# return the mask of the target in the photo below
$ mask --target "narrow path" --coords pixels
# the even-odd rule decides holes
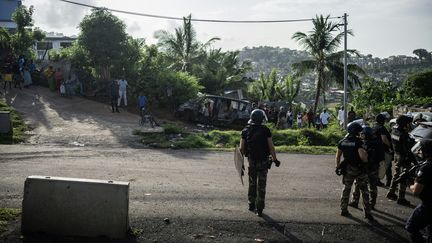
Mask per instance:
[[[37,86],[33,86],[28,89],[18,90],[19,89],[6,90],[4,96],[9,104],[22,114],[23,117],[32,129],[29,133],[30,137],[27,143],[36,144],[50,144],[84,146],[121,146],[137,144],[136,142],[137,138],[132,134],[135,129],[142,129],[138,125],[139,116],[133,114],[121,109],[121,113],[112,113],[109,104],[105,104],[79,97],[62,97],[46,88]]]

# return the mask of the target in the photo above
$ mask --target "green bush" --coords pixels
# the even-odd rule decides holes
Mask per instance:
[[[184,132],[183,128],[179,127],[174,124],[170,123],[167,123],[163,125],[165,135],[166,134],[180,134]]]
[[[213,130],[206,133],[199,133],[187,132],[174,124],[164,124],[164,133],[144,133],[137,130],[133,133],[142,137],[141,142],[151,147],[160,148],[186,149],[199,148],[203,148],[223,150],[230,150],[240,143],[241,135],[241,131],[231,130]],[[314,129],[291,129],[279,130],[271,129],[272,133],[272,139],[278,151],[314,154],[334,154],[338,141],[345,135],[335,122],[326,129],[322,131],[318,131]]]
[[[415,74],[410,76],[404,81],[403,86],[405,92],[405,96],[408,97],[432,97],[432,70],[428,71]]]
[[[178,148],[182,149],[191,148],[208,148],[212,147],[209,141],[206,140],[202,135],[198,134],[188,134],[184,139],[173,143],[173,148]]]
[[[238,131],[227,131],[213,130],[208,133],[205,137],[207,139],[213,144],[217,146],[228,148],[230,148],[234,147],[240,143],[240,139],[241,133]]]

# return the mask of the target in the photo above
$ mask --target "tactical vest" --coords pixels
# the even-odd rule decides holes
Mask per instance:
[[[395,153],[397,153],[403,156],[407,156],[410,152],[409,150],[411,147],[412,143],[407,132],[396,128],[393,128],[391,134],[391,138],[393,146]]]
[[[267,159],[269,155],[270,155],[268,146],[267,139],[265,132],[265,127],[261,125],[248,125],[246,131],[246,156],[253,160],[258,161],[268,160]]]
[[[346,137],[341,141],[339,146],[342,151],[344,159],[350,165],[354,167],[359,167],[362,162],[358,153],[358,149],[360,148],[359,144],[361,144],[361,142],[357,137],[349,136],[347,137]]]

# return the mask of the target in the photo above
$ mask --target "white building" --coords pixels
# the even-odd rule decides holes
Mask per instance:
[[[16,25],[12,20],[12,15],[16,8],[20,6],[21,6],[22,2],[19,0],[0,0],[0,27],[7,29],[12,30],[16,29]]]
[[[37,53],[37,59],[42,60],[42,59],[47,60],[49,59],[49,51],[53,49],[53,50],[60,51],[61,48],[68,47],[72,45],[72,43],[78,38],[75,36],[70,36],[72,37],[65,36],[61,33],[57,33],[49,32],[50,33],[45,33],[46,37],[42,41],[38,42],[35,43],[34,48]]]

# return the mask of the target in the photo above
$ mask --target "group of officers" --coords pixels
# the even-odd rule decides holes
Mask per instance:
[[[415,152],[410,151],[415,143],[409,136],[412,121],[411,117],[403,115],[397,118],[396,125],[392,128],[391,133],[384,126],[386,118],[380,113],[376,118],[376,123],[374,127],[364,126],[352,121],[347,127],[347,135],[339,142],[336,157],[336,175],[342,175],[343,188],[340,206],[342,216],[350,216],[347,206],[358,207],[359,199],[362,194],[365,218],[373,222],[374,218],[371,212],[376,206],[378,191],[377,187],[380,183],[380,166],[386,165],[387,186],[390,186],[386,197],[402,205],[410,205],[409,201],[404,197],[408,185],[415,196],[419,196],[422,202],[416,208],[408,220],[405,227],[414,242],[425,242],[420,230],[428,227],[432,233],[432,139],[424,138],[420,141],[418,148]],[[240,150],[248,159],[248,169],[249,185],[248,196],[249,210],[254,212],[261,217],[265,204],[267,173],[273,162],[278,167],[280,163],[277,159],[271,133],[265,125],[267,118],[263,110],[257,108],[251,112],[251,116],[247,126],[242,131],[240,143]],[[414,180],[402,179],[401,174],[413,165],[421,162],[416,171]],[[391,176],[391,166],[393,162],[395,166],[395,174]],[[350,203],[349,199],[353,183],[355,186]],[[415,161],[418,156],[419,162]]]
[[[408,220],[405,227],[414,242],[424,242],[421,230],[427,226],[431,232],[432,214],[432,138],[423,138],[420,142],[417,150],[411,151],[416,143],[409,135],[413,118],[406,115],[399,116],[396,121],[396,125],[391,130],[390,134],[384,126],[385,117],[381,114],[376,117],[376,125],[372,128],[368,126],[363,126],[355,122],[348,124],[347,129],[347,135],[339,142],[336,157],[336,174],[342,175],[343,188],[340,206],[342,216],[350,216],[347,206],[358,207],[360,195],[362,195],[365,219],[374,220],[371,211],[375,208],[378,192],[377,187],[380,183],[379,173],[381,161],[390,160],[390,164],[387,168],[387,185],[390,189],[385,197],[407,207],[412,204],[405,198],[406,190],[408,186],[415,196],[419,196],[422,202],[414,211]],[[407,173],[413,165],[418,165],[413,175],[415,180],[410,180],[409,176],[400,177],[402,173]],[[395,173],[391,177],[391,160],[395,167]],[[353,183],[355,186],[350,204],[349,199]]]

